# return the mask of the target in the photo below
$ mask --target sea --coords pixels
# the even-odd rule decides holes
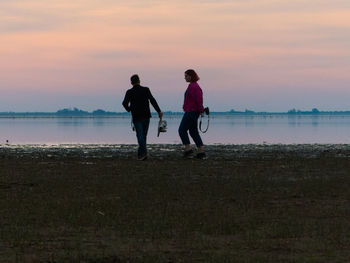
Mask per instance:
[[[350,115],[286,115],[270,114],[260,115],[214,115],[202,119],[202,128],[205,129],[209,123],[208,131],[201,134],[204,144],[350,144]],[[88,144],[137,144],[136,135],[131,126],[131,120],[129,116],[113,116],[109,117],[0,117],[0,144]],[[147,143],[156,144],[181,144],[178,133],[178,129],[182,115],[166,115],[162,118],[167,121],[167,132],[157,135],[158,117],[151,118]]]

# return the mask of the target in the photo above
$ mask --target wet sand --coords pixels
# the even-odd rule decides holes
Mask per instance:
[[[136,145],[0,145],[0,262],[346,262],[350,256],[350,190],[350,145],[211,145],[207,147],[208,160],[182,159],[180,145],[149,145],[150,158],[144,162],[136,161]]]
[[[227,160],[241,158],[276,158],[297,157],[306,158],[329,157],[350,157],[350,144],[292,144],[288,145],[280,144],[246,144],[244,145],[211,145],[205,146],[209,158],[217,160],[223,159]],[[0,146],[0,155],[3,158],[30,158],[34,159],[47,158],[79,158],[86,159],[90,158],[103,159],[109,159],[116,158],[121,160],[126,159],[135,159],[137,149],[137,145],[115,144],[82,144],[36,145],[8,145],[4,144]],[[182,149],[182,145],[166,144],[153,144],[148,146],[150,158],[155,160],[176,159],[182,159],[181,153]]]

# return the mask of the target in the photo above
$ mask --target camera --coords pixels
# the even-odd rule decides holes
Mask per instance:
[[[160,121],[159,126],[159,132],[166,132],[167,130],[167,122],[165,120],[161,120],[163,121]]]

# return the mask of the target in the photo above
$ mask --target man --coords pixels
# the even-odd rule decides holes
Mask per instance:
[[[127,91],[124,100],[122,104],[127,111],[132,113],[132,120],[134,125],[139,146],[138,151],[138,160],[142,161],[147,159],[147,150],[146,146],[147,142],[147,134],[149,126],[151,116],[149,103],[150,101],[154,108],[158,113],[159,118],[162,118],[163,114],[160,109],[156,101],[152,95],[149,88],[141,86],[139,76],[135,74],[136,75],[131,76],[131,83],[133,87]]]

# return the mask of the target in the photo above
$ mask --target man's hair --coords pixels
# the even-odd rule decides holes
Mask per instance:
[[[136,74],[135,74],[131,76],[130,81],[131,79],[131,83],[132,85],[139,84],[140,83],[140,79],[138,75]]]
[[[196,72],[192,69],[189,69],[185,71],[185,74],[189,75],[191,78],[191,82],[195,82],[199,80],[200,79]]]

